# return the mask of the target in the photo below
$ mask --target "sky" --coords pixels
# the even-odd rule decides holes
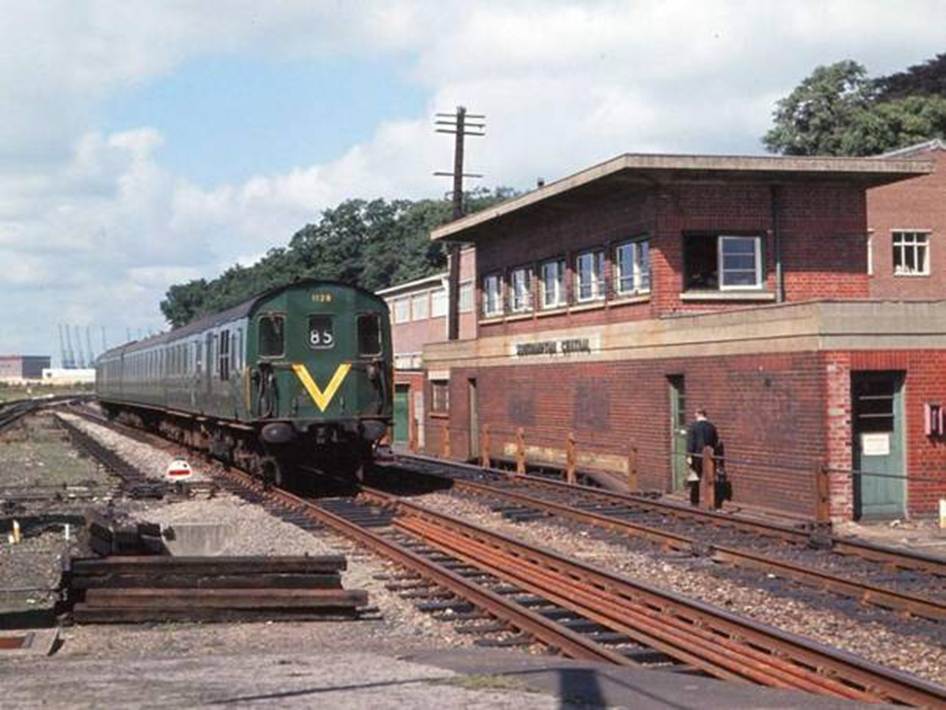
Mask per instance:
[[[469,139],[466,170],[486,175],[480,185],[531,188],[539,176],[549,181],[625,152],[762,153],[760,137],[770,125],[773,106],[817,66],[852,57],[867,66],[871,76],[897,71],[946,51],[946,0],[646,1],[345,0],[153,0],[0,0],[0,353],[59,354],[59,323],[91,328],[93,349],[101,350],[103,326],[109,346],[166,327],[158,306],[169,285],[193,278],[212,278],[234,263],[249,264],[334,205],[348,198],[441,197],[450,186],[432,172],[451,168],[451,137],[433,132],[434,113],[462,106],[487,116],[487,136]]]

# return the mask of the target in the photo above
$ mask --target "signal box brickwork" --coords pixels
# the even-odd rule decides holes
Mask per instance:
[[[476,244],[478,331],[473,340],[427,344],[423,353],[428,403],[425,449],[471,459],[488,443],[493,458],[513,458],[518,429],[523,431],[529,461],[563,464],[569,433],[574,437],[579,468],[594,472],[605,485],[670,491],[682,488],[687,473],[681,437],[697,406],[705,406],[721,432],[736,501],[809,517],[815,512],[817,470],[828,472],[831,517],[839,519],[933,513],[938,498],[946,495],[946,444],[941,433],[926,431],[924,413],[930,405],[946,404],[946,322],[946,302],[872,300],[868,270],[866,190],[929,174],[930,163],[899,159],[722,158],[709,156],[623,156],[434,231],[433,237]]]

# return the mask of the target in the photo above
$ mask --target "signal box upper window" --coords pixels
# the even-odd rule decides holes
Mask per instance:
[[[314,349],[329,349],[334,347],[335,342],[333,328],[333,320],[331,316],[319,314],[309,316],[308,345]]]
[[[684,239],[685,287],[688,290],[745,290],[760,289],[764,286],[761,238],[754,236],[705,235],[687,235]]]
[[[279,357],[283,355],[285,350],[284,338],[285,340],[284,320],[283,316],[277,315],[271,316],[262,316],[259,320],[259,353],[261,357]]]
[[[363,356],[375,356],[381,354],[381,334],[380,319],[377,314],[363,314],[358,317],[357,324],[359,354]]]

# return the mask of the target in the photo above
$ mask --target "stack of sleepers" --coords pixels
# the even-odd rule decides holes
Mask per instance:
[[[120,623],[170,621],[294,620],[352,617],[367,603],[367,592],[342,589],[340,572],[346,568],[345,556],[230,557],[124,556],[107,558],[72,558],[63,574],[63,585],[66,590],[66,609],[77,623]]]

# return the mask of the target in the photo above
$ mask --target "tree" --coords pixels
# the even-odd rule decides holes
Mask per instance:
[[[442,200],[374,200],[350,199],[322,212],[318,221],[304,226],[291,237],[286,247],[274,247],[258,262],[248,267],[234,265],[209,282],[202,279],[170,286],[160,308],[173,327],[183,325],[198,317],[231,307],[263,291],[307,277],[337,280],[375,290],[435,273],[445,268],[446,258],[443,245],[429,239],[430,230],[450,219],[451,211],[450,203]],[[468,211],[483,209],[516,194],[510,188],[498,188],[492,191],[481,189],[467,195]]]
[[[911,66],[907,70],[880,78],[875,82],[877,90],[877,100],[883,102],[906,98],[912,96],[933,96],[946,97],[946,53],[938,55],[922,64]]]
[[[923,142],[932,138],[946,136],[946,98],[935,96],[911,96],[900,100],[878,103],[869,110],[863,110],[854,115],[843,135],[840,154],[856,156],[874,155]]]
[[[839,155],[844,149],[844,136],[855,116],[869,106],[874,92],[873,84],[867,77],[865,67],[852,60],[844,60],[828,66],[820,66],[786,97],[778,101],[773,115],[774,125],[763,137],[763,142],[768,151],[791,155]]]

